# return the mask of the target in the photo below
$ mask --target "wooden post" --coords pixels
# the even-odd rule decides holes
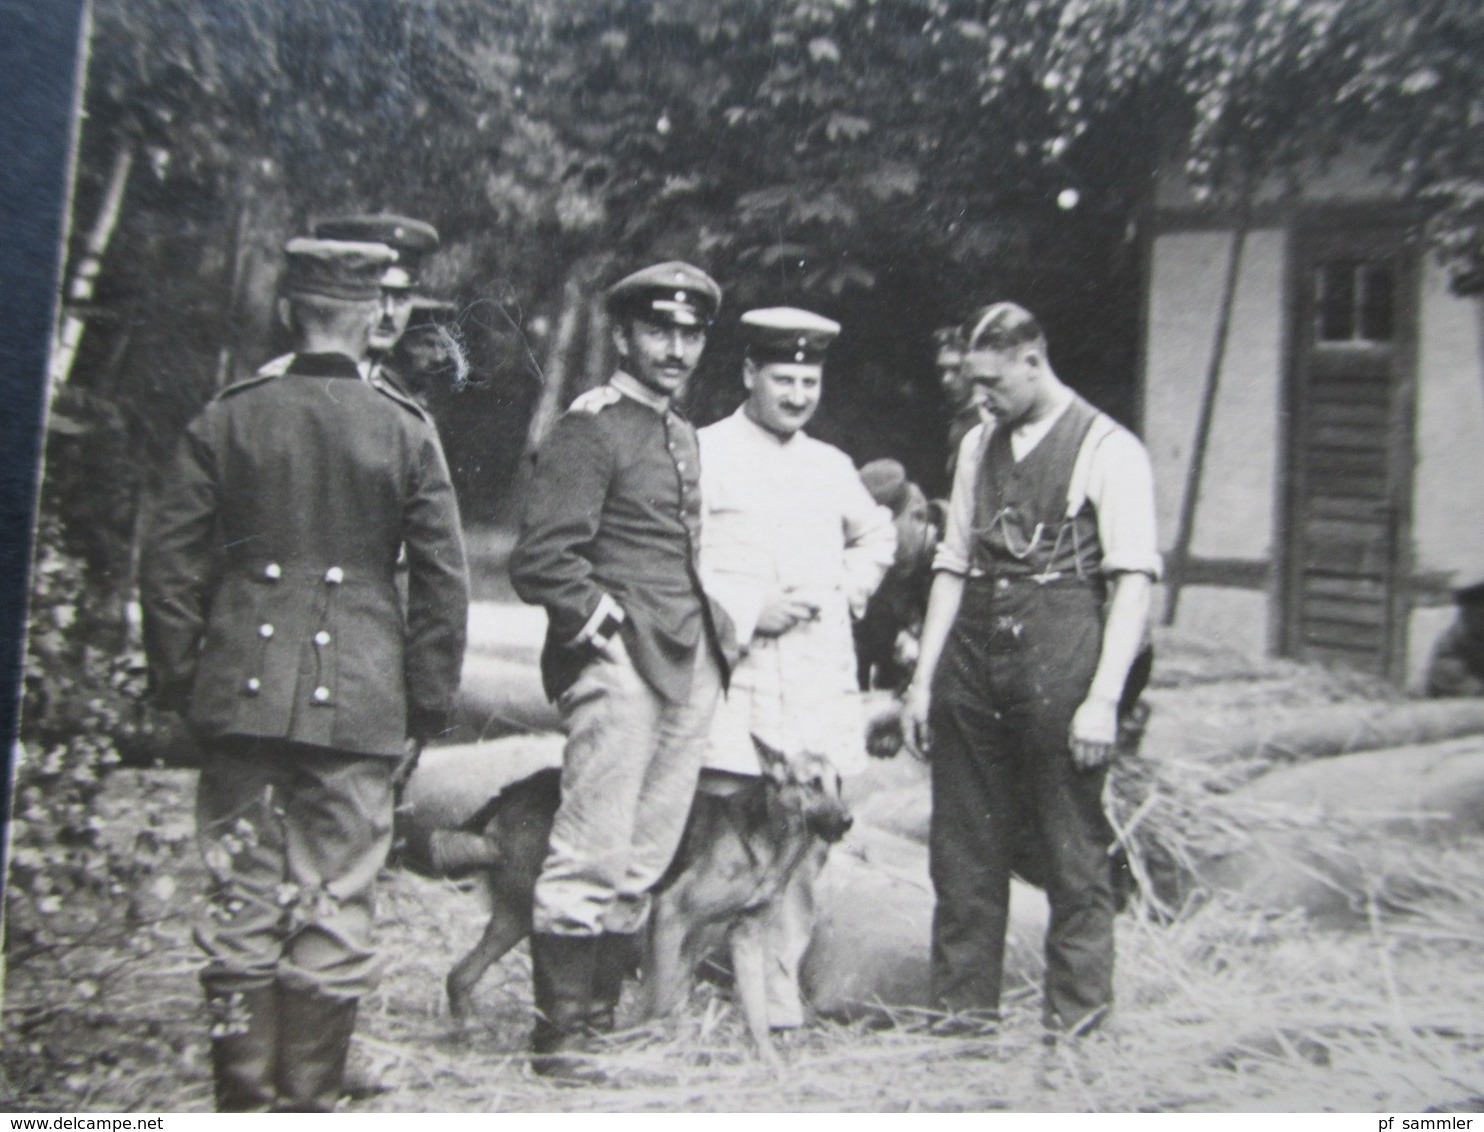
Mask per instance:
[[[1162,623],[1169,627],[1175,621],[1180,593],[1187,573],[1206,456],[1227,348],[1232,316],[1249,222],[1249,194],[1244,193],[1229,257],[1211,355],[1206,376],[1194,443],[1183,496],[1176,537],[1168,559],[1166,573],[1166,602]]]

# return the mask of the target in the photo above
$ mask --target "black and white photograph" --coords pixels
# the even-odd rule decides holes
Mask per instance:
[[[86,0],[51,54],[75,70],[69,119],[18,130],[52,140],[57,190],[25,302],[51,308],[36,365],[5,364],[36,400],[37,456],[18,443],[6,471],[7,554],[30,563],[17,620],[0,971],[0,1108],[15,1114],[633,1112],[1380,1113],[1456,1130],[1484,1108],[1484,15],[1476,0]]]

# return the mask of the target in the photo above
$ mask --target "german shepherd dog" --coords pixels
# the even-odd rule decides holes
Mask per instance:
[[[789,757],[753,737],[764,773],[723,794],[703,788],[696,796],[676,859],[656,887],[642,958],[644,1019],[669,1016],[687,1001],[697,965],[723,939],[730,947],[737,995],[750,1036],[761,1059],[776,1064],[765,1008],[762,927],[792,875],[819,845],[837,842],[852,825],[837,771],[826,756],[810,753]],[[545,857],[551,827],[560,799],[560,771],[546,768],[507,787],[458,830],[433,834],[430,856],[433,871],[442,875],[478,874],[488,891],[492,914],[478,943],[451,969],[446,982],[452,1016],[462,1026],[473,1013],[472,992],[485,972],[531,931],[533,891]]]

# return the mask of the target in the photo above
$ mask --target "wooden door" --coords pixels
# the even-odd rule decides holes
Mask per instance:
[[[1287,654],[1399,678],[1404,661],[1409,553],[1416,305],[1414,260],[1397,225],[1371,224],[1302,230],[1296,237],[1291,381],[1284,637]]]

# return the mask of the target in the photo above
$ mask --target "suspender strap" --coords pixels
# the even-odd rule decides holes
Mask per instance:
[[[1080,512],[1087,499],[1093,456],[1100,445],[1117,430],[1118,426],[1107,414],[1099,411],[1084,438],[1078,452],[1069,483],[1065,517],[1069,521]]]

